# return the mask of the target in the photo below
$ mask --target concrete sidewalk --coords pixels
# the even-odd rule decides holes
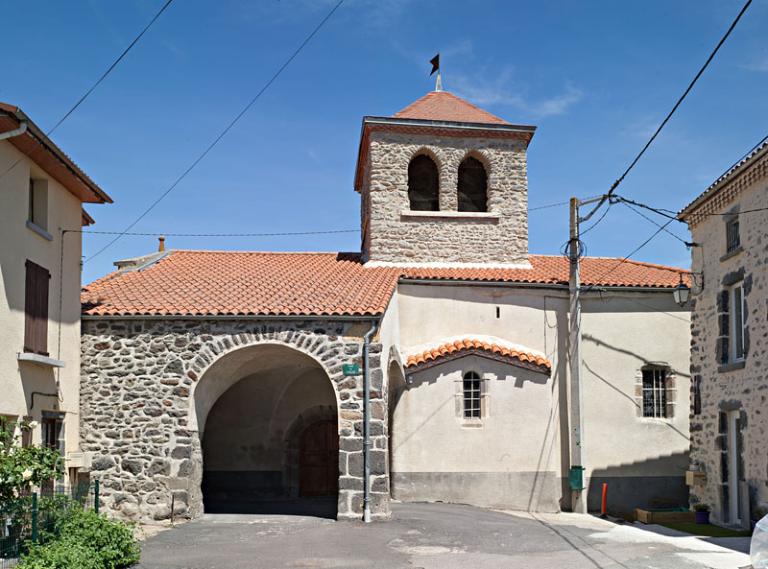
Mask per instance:
[[[154,536],[145,543],[140,568],[145,569],[274,569],[279,568],[464,569],[643,569],[734,569],[749,565],[748,556],[689,536],[681,537],[662,535],[630,525],[621,526],[589,516],[573,514],[531,514],[492,511],[466,506],[442,504],[394,504],[392,521],[367,525],[300,516],[270,515],[210,515]]]

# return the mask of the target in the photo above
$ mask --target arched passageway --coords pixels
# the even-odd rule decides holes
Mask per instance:
[[[260,345],[241,349],[227,355],[207,372],[196,393],[196,412],[202,445],[203,465],[202,488],[204,511],[211,512],[299,513],[335,517],[338,498],[339,454],[338,416],[335,390],[323,367],[314,358],[284,345]]]

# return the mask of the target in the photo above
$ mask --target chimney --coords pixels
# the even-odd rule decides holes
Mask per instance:
[[[158,239],[159,243],[158,248],[158,252],[162,252],[165,251],[165,236],[160,236]]]

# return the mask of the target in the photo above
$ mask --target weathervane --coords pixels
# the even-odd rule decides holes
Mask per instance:
[[[430,75],[431,76],[437,72],[435,91],[438,92],[442,91],[442,84],[440,66],[440,54],[438,53],[429,61],[432,65],[432,69]]]

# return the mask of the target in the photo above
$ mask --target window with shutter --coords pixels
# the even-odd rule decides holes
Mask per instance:
[[[50,274],[48,270],[28,260],[26,264],[25,309],[25,328],[24,351],[41,355],[48,356],[47,345],[49,289]]]

